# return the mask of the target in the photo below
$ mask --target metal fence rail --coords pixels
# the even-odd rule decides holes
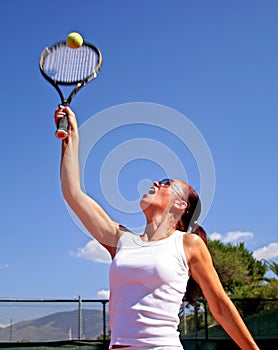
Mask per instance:
[[[110,335],[108,305],[109,301],[105,299],[84,299],[80,297],[75,299],[0,299],[0,343],[13,343],[67,341],[91,341],[108,342]],[[235,299],[233,300],[254,337],[258,339],[278,339],[278,299]],[[180,310],[180,323],[179,330],[182,339],[206,339],[227,339],[227,336],[212,316],[204,299],[199,299],[195,307],[190,307],[183,304]]]

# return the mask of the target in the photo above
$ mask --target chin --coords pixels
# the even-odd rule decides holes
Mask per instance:
[[[152,203],[154,198],[148,194],[144,194],[140,202],[140,206],[143,211],[147,209]]]
[[[144,197],[146,196],[144,195],[142,199],[141,199],[139,204],[142,210],[148,205],[148,204]]]

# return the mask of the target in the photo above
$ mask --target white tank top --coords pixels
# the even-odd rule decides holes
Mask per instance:
[[[112,262],[110,270],[110,300],[109,305],[111,336],[110,346],[115,345],[146,346],[175,346],[182,349],[177,329],[179,322],[178,312],[185,292],[189,275],[189,271],[183,247],[183,238],[184,232],[176,231],[169,237],[160,241],[145,242],[137,235],[130,232],[125,232],[118,242],[117,252]]]

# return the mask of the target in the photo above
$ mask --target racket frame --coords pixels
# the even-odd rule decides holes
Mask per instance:
[[[82,46],[86,45],[92,49],[96,52],[98,58],[98,62],[95,68],[89,76],[82,80],[78,80],[73,82],[66,82],[55,80],[49,77],[45,72],[43,68],[44,61],[46,56],[48,55],[51,50],[63,46],[63,47],[67,46],[65,41],[60,41],[49,47],[46,47],[41,54],[39,63],[40,71],[43,77],[55,88],[59,95],[61,101],[61,105],[65,106],[69,106],[72,100],[79,90],[89,82],[97,77],[100,70],[102,66],[102,55],[99,49],[95,46],[88,42],[84,41]],[[57,129],[55,134],[57,138],[61,139],[65,139],[68,135],[68,123],[67,116],[60,119]],[[76,86],[67,97],[65,97],[60,87],[61,86]],[[77,49],[71,49],[74,50],[79,50]]]

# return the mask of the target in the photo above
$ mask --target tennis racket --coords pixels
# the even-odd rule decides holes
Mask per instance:
[[[73,98],[81,88],[87,84],[90,81],[97,77],[102,65],[102,56],[100,51],[97,47],[85,41],[82,46],[76,49],[73,49],[67,46],[65,42],[59,42],[50,47],[45,48],[41,55],[39,64],[41,73],[45,79],[55,87],[60,97],[62,105],[69,106]],[[55,134],[58,139],[65,139],[68,134],[68,118],[65,116],[59,120],[58,126]],[[62,91],[62,86],[74,86],[67,98],[64,95]]]

